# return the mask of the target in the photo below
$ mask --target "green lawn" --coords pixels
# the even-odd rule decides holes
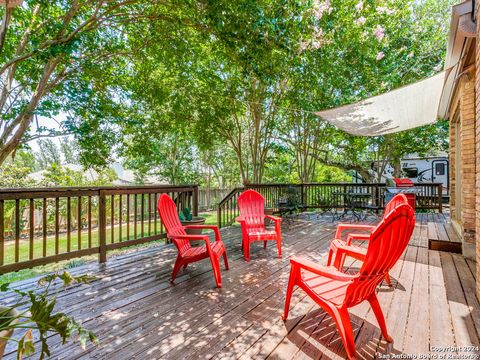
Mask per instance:
[[[17,272],[5,274],[0,277],[0,284],[25,279],[60,269],[71,268],[82,265],[90,261],[96,261],[98,258],[97,254],[80,258],[36,267],[32,269],[25,269]],[[28,239],[20,239],[19,260],[24,261],[29,259],[30,244]],[[4,263],[9,264],[13,263],[15,258],[15,246],[14,242],[8,242],[5,246],[5,254]],[[148,231],[148,223],[145,221],[142,234],[140,223],[137,223],[137,238],[154,234],[154,223],[152,222],[150,226],[150,234]],[[131,247],[109,251],[109,255],[131,251],[132,248],[145,247],[165,242],[160,240]],[[34,240],[34,258],[42,257],[43,251],[43,239],[37,236]],[[68,239],[67,234],[59,234],[58,244],[59,253],[67,252],[68,244]],[[46,243],[46,256],[55,255],[55,236],[48,236]],[[217,215],[216,211],[198,214],[206,219],[206,224],[211,225],[216,225]],[[70,234],[70,251],[78,250],[78,235],[76,230]],[[88,248],[88,231],[82,231],[81,236],[81,249]],[[91,247],[98,247],[98,229],[92,229]],[[119,242],[120,234],[119,235],[120,227],[116,225],[113,230],[113,242]],[[126,241],[127,228],[126,224],[122,224],[121,231],[121,240]],[[112,243],[112,231],[110,227],[107,228],[107,243]],[[130,228],[129,239],[134,239],[134,228],[133,223],[130,223]],[[157,233],[160,233],[160,223],[157,221]]]

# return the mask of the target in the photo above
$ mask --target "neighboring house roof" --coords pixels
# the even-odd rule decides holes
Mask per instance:
[[[98,178],[98,174],[95,170],[91,169],[85,170],[82,166],[75,164],[66,164],[61,166],[64,168],[68,168],[70,170],[78,172],[83,172],[85,177],[88,181],[92,181]],[[46,170],[42,170],[35,172],[28,175],[28,177],[35,181],[39,181],[43,180],[44,175],[46,172]]]
[[[136,177],[134,171],[126,169],[124,169],[122,165],[118,163],[114,163],[111,167],[115,172],[117,176],[117,180],[113,181],[113,185],[131,185],[136,184]],[[83,172],[84,177],[89,181],[95,181],[98,177],[98,172],[93,169],[89,169],[85,170],[81,165],[73,164],[66,164],[61,167],[67,168],[73,171],[79,172]],[[31,179],[38,182],[42,181],[46,170],[42,170],[30,174],[27,176]],[[155,177],[151,176],[147,176],[145,179],[145,184],[168,184],[165,182],[161,182],[157,181]]]

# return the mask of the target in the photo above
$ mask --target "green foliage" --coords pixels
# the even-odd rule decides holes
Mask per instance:
[[[426,152],[429,138],[440,139],[431,149],[438,149],[445,139],[440,125],[385,137],[363,138],[349,136],[321,122],[312,112],[364,99],[434,74],[443,66],[450,7],[455,0],[402,0],[362,1],[356,0],[288,2],[269,0],[194,2],[145,0],[92,2],[52,1],[27,0],[21,8],[14,10],[0,58],[0,64],[14,63],[0,72],[3,90],[8,88],[7,74],[12,76],[15,87],[5,99],[0,93],[0,113],[4,123],[22,122],[28,130],[19,136],[23,141],[52,132],[42,123],[42,119],[62,117],[62,131],[76,138],[78,149],[62,142],[64,160],[102,167],[119,155],[142,177],[151,175],[174,184],[190,182],[230,186],[243,181],[256,182],[278,180],[312,181],[333,175],[318,173],[320,164],[365,172],[365,164],[381,159],[395,162],[406,152]],[[58,154],[44,141],[45,159],[41,159],[42,167],[58,162]],[[0,164],[4,159],[5,146],[0,140]],[[38,134],[29,134],[34,119],[37,123]],[[16,136],[0,132],[0,139]],[[26,57],[16,59],[17,52]],[[27,39],[22,49],[22,38]],[[31,97],[37,91],[39,98]]]
[[[193,216],[190,209],[186,207],[182,209],[184,210],[179,211],[179,217],[181,221],[191,221],[193,218]]]
[[[6,164],[0,168],[0,188],[10,188],[35,187],[35,182],[27,176],[31,171],[31,169],[26,167],[18,167],[13,164]]]
[[[10,339],[10,341],[18,341],[18,357],[21,359],[23,354],[30,357],[35,351],[32,329],[37,330],[41,345],[40,356],[40,360],[50,356],[50,351],[47,340],[50,331],[60,335],[63,344],[75,333],[77,333],[80,344],[83,348],[88,340],[94,344],[98,341],[95,335],[90,331],[81,326],[74,318],[68,316],[62,312],[55,312],[55,307],[59,291],[75,284],[87,284],[95,279],[87,275],[79,276],[72,276],[68,272],[64,271],[45,276],[40,279],[38,284],[42,291],[29,290],[27,291],[13,289],[14,292],[21,296],[18,302],[0,313],[0,331],[15,329],[28,329],[28,331],[22,336],[20,340]],[[27,304],[28,311],[19,310],[17,316],[13,318],[8,315],[11,309],[15,309],[25,306],[23,305]],[[61,284],[54,293],[50,293],[50,289],[55,280],[59,280]],[[0,291],[4,292],[9,290],[9,284],[1,284]]]
[[[150,47],[143,47],[142,60],[154,58],[154,63],[144,61],[137,63],[135,81],[131,83],[132,97],[140,102],[145,113],[134,125],[143,127],[143,141],[158,128],[176,134],[182,133],[193,139],[201,151],[225,144],[234,152],[242,181],[313,181],[324,176],[317,174],[318,163],[345,169],[364,170],[366,180],[372,177],[365,169],[375,160],[395,161],[399,154],[437,150],[444,141],[435,142],[428,139],[445,139],[445,133],[433,126],[386,137],[362,138],[347,135],[322,122],[310,112],[360,100],[434,74],[443,64],[450,0],[417,2],[410,0],[377,2],[357,2],[347,1],[280,4],[274,1],[208,4],[202,14],[211,36],[186,28],[179,28],[176,36],[172,36],[167,43],[157,42]],[[131,155],[140,156],[146,151],[137,147]],[[176,55],[171,56],[173,46]]]
[[[50,139],[38,140],[39,150],[37,154],[36,159],[41,169],[44,169],[53,164],[61,164],[62,162],[61,152],[55,143]]]
[[[122,154],[125,159],[125,165],[136,171],[143,176],[148,175],[153,175],[160,181],[172,184],[194,184],[200,182],[200,177],[199,160],[197,150],[192,140],[187,134],[183,135],[167,132],[157,129],[152,129],[144,128],[140,123],[128,129],[128,134],[125,139],[127,146],[123,147]]]
[[[77,171],[55,163],[47,167],[47,168],[43,174],[43,178],[40,183],[41,186],[51,187],[55,186],[68,187],[91,186],[97,186],[110,185],[117,178],[115,172],[109,168],[101,170],[95,171],[93,175],[95,178],[90,180],[86,178],[84,170]],[[88,170],[93,172],[95,170]]]

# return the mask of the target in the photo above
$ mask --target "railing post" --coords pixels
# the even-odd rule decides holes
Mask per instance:
[[[438,187],[438,192],[439,208],[439,213],[442,213],[443,211],[443,197],[442,190],[443,192],[442,185],[443,184],[439,184]]]
[[[192,202],[193,212],[193,216],[198,216],[199,205],[198,200],[198,185],[195,185],[193,188],[193,195]]]
[[[222,220],[221,222],[222,216],[221,205],[219,205],[217,209],[217,224],[220,229],[222,226]]]
[[[302,211],[306,210],[305,209],[304,205],[305,206],[306,206],[305,191],[304,183],[301,183],[301,204],[300,204],[302,208]]]
[[[99,220],[98,218],[99,230],[99,262],[102,263],[106,262],[107,258],[106,253],[106,197],[104,191],[100,190],[99,193],[99,208],[98,212]]]

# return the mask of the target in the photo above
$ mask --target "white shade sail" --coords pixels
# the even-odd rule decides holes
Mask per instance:
[[[440,101],[447,71],[443,71],[431,77],[401,88],[352,104],[317,112],[315,114],[341,129],[353,135],[370,136],[384,135],[414,128],[434,123],[437,119]]]

